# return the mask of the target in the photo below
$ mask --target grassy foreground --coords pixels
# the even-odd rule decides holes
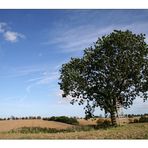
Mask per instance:
[[[113,128],[94,130],[92,129],[88,131],[78,131],[66,132],[48,133],[41,133],[43,132],[37,133],[28,133],[10,132],[0,132],[0,139],[148,139],[148,123],[136,123],[132,124],[129,124],[117,127],[111,127]]]

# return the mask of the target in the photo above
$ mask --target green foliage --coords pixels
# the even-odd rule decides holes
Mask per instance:
[[[57,117],[53,116],[49,118],[43,118],[43,120],[54,121],[61,122],[74,125],[78,125],[79,124],[76,118],[69,117],[63,116],[61,116]]]
[[[41,116],[38,116],[35,118],[40,119],[41,119]]]
[[[133,118],[134,116],[129,114],[128,117],[129,118]]]
[[[131,118],[128,119],[129,123],[133,123],[135,121]]]
[[[70,129],[68,129],[72,132],[76,132],[77,130],[77,132],[84,131],[90,131],[95,130],[95,126],[89,125],[91,126],[87,125],[83,126],[85,125],[81,126],[77,126]]]
[[[134,123],[138,123],[140,121],[138,119],[134,119]]]
[[[63,132],[67,131],[62,129],[61,130],[52,128],[48,128],[34,127],[21,127],[23,128],[19,128],[15,130],[11,130],[10,133],[21,133],[25,134],[30,133],[54,133]]]
[[[111,121],[110,121],[106,119],[98,119],[97,122],[97,128],[106,128],[111,126]]]
[[[63,133],[72,132],[89,131],[94,130],[94,128],[90,126],[78,126],[74,127],[65,129],[61,129],[49,128],[33,127],[24,127],[16,129],[9,131],[9,133],[20,133],[24,134],[33,133]]]
[[[139,122],[143,123],[144,122],[148,122],[148,117],[144,116],[141,116],[139,120]]]
[[[54,130],[52,128],[51,131],[47,129],[47,130],[43,128],[43,129],[39,127],[35,127],[37,129],[33,131],[33,132],[32,131],[31,129],[23,132],[21,132],[21,128],[19,129],[15,129],[11,131],[2,133],[1,131],[1,139],[24,139],[66,139],[148,139],[148,124],[146,123],[139,123],[137,124],[128,124],[121,126],[115,127],[117,128],[112,127],[108,128],[100,128],[102,129],[97,128],[93,128],[89,126],[83,126],[85,127],[78,126],[74,126],[74,128],[66,129],[62,131],[62,130],[50,132]],[[39,133],[40,134],[32,134],[30,133]],[[29,128],[31,127],[27,127],[25,128]],[[84,131],[86,131],[87,132],[82,132]],[[53,133],[53,134],[54,135],[50,134]],[[58,133],[56,134],[54,134],[54,133]],[[38,132],[36,131],[38,130]],[[48,132],[46,131],[48,130]],[[79,132],[80,130],[81,132]],[[49,136],[48,134],[49,132]],[[24,134],[21,134],[22,133]],[[44,134],[45,133],[47,134]]]
[[[106,119],[100,118],[99,118],[96,123],[98,124],[96,125],[101,125],[105,120]]]
[[[63,90],[63,97],[71,96],[73,97],[72,104],[76,102],[80,105],[86,103],[85,112],[87,117],[91,117],[96,107],[99,107],[107,113],[111,113],[112,124],[116,123],[115,119],[115,114],[117,111],[117,104],[125,109],[129,107],[133,104],[133,100],[138,96],[143,97],[145,101],[148,97],[148,83],[148,47],[145,41],[145,34],[133,34],[130,30],[124,31],[119,31],[115,30],[108,35],[104,36],[96,41],[94,45],[84,50],[83,58],[73,58],[67,63],[62,65],[60,72],[61,73],[59,85],[61,90]]]

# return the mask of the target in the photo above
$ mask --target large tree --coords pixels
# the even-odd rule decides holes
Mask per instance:
[[[133,104],[133,100],[138,96],[142,97],[145,101],[148,97],[148,47],[145,41],[145,34],[134,34],[130,31],[121,31],[115,30],[108,35],[103,36],[96,41],[94,45],[84,50],[84,54],[82,58],[73,58],[67,63],[62,65],[60,78],[60,89],[63,90],[63,97],[72,96],[71,104],[77,102],[80,104],[86,103],[85,112],[87,116],[91,116],[95,108],[99,107],[107,113],[110,113],[111,120],[113,125],[117,125],[116,118],[116,114],[119,107],[128,108]]]

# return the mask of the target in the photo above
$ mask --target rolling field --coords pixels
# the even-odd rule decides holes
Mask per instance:
[[[6,132],[0,133],[0,138],[3,139],[148,139],[148,124],[139,123],[137,124],[132,124],[118,127],[114,128],[110,128],[105,130],[97,130],[85,131],[81,131],[62,133],[37,133],[33,134],[27,133],[29,134],[15,133],[8,133]]]
[[[89,120],[82,119],[78,119],[79,124],[82,125],[96,125],[96,121],[100,118],[97,118],[93,119],[87,119]],[[120,125],[128,124],[129,122],[129,118],[122,118],[118,119],[117,117],[117,123]],[[110,122],[110,118],[103,118],[109,120]],[[136,118],[134,118],[130,120],[132,120],[132,121]]]
[[[36,127],[49,128],[62,129],[71,128],[72,126],[73,125],[57,122],[53,121],[49,121],[39,120],[35,119],[37,120],[14,120],[4,121],[0,121],[0,132],[10,131],[10,130],[19,128],[24,127]]]
[[[127,124],[116,127],[113,127],[105,129],[101,129],[95,130],[96,129],[91,129],[84,131],[82,130],[78,131],[79,130],[73,131],[69,131],[69,129],[74,129],[75,126],[58,122],[51,121],[35,120],[14,120],[10,121],[0,121],[0,139],[148,139],[148,123],[139,123]],[[28,133],[14,132],[10,132],[12,129],[18,131],[16,130],[22,127],[37,127],[55,129],[61,130],[65,130],[64,132],[48,133],[41,132],[35,133]],[[93,123],[94,125],[95,121],[90,120],[86,121],[87,120],[80,119],[79,121],[81,126],[83,125],[84,127]]]

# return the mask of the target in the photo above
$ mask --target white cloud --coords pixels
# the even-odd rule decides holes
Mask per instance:
[[[14,43],[20,40],[20,39],[24,39],[25,37],[26,36],[21,33],[15,31],[11,31],[11,30],[7,23],[3,22],[0,22],[0,32],[3,36],[5,40],[9,42]]]
[[[5,31],[7,27],[7,24],[3,22],[0,22],[0,33],[6,32]]]
[[[20,39],[26,37],[24,35],[19,33],[10,31],[6,31],[4,34],[4,37],[6,41],[9,41],[13,43],[18,41]]]

